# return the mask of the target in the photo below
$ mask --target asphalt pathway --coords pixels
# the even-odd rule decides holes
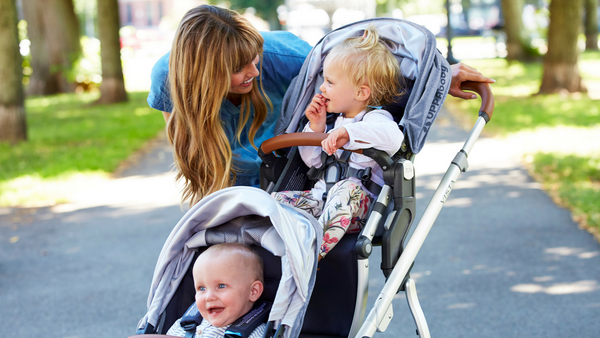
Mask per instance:
[[[552,201],[528,175],[514,151],[501,139],[480,138],[469,157],[469,170],[461,175],[418,256],[412,272],[432,337],[515,337],[600,337],[600,244],[587,232],[578,228],[568,211],[555,205]],[[134,333],[137,322],[145,313],[146,301],[155,263],[161,248],[171,229],[184,214],[171,168],[172,156],[169,146],[159,140],[139,158],[139,163],[121,172],[118,178],[89,188],[78,196],[75,202],[54,207],[31,209],[0,209],[0,337],[57,337],[62,338],[105,337],[125,337]],[[418,214],[422,212],[450,162],[465,140],[467,134],[443,111],[431,131],[427,144],[416,160]],[[394,304],[394,318],[387,331],[377,337],[415,337],[415,327],[403,294],[399,294]],[[384,283],[376,250],[371,263],[369,307]]]

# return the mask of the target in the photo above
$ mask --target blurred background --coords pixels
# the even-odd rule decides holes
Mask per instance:
[[[119,172],[128,158],[151,140],[164,135],[164,121],[158,112],[148,107],[146,100],[152,67],[159,58],[169,51],[175,30],[181,18],[190,8],[207,3],[237,10],[260,30],[288,30],[313,45],[327,32],[354,21],[377,17],[403,18],[424,26],[436,36],[438,49],[452,63],[460,61],[497,80],[493,86],[496,102],[495,122],[485,129],[491,134],[515,139],[530,138],[532,142],[520,142],[527,168],[556,198],[557,203],[569,207],[581,224],[600,229],[600,155],[600,54],[598,50],[599,0],[221,0],[0,0],[0,88],[0,109],[14,110],[14,115],[0,113],[0,207],[46,206],[70,201],[73,189],[81,189],[82,183],[106,178]],[[467,118],[462,112],[478,109],[476,101],[462,101],[449,97],[444,105],[459,119]]]
[[[500,0],[289,0],[234,0],[230,1],[170,0],[118,0],[119,21],[120,49],[127,91],[149,90],[149,72],[156,59],[168,51],[179,20],[188,9],[205,3],[209,3],[234,9],[242,13],[260,30],[288,30],[313,45],[328,31],[355,21],[376,17],[404,18],[424,26],[439,38],[448,38],[448,19],[453,37],[475,37],[454,47],[453,54],[456,59],[469,59],[507,57],[505,28],[506,18]],[[81,51],[76,58],[69,57],[67,80],[74,83],[77,91],[94,90],[101,82],[101,65],[97,0],[51,0],[70,10],[53,9],[43,5],[40,0],[25,1],[17,1],[19,24],[20,52],[24,59],[23,68],[23,82],[27,87],[36,75],[31,61],[39,58],[34,53],[47,53],[42,48],[30,48],[37,30],[50,31],[62,29],[79,32],[76,37],[71,33],[62,36],[80,40]],[[549,15],[548,9],[549,1],[540,0],[512,1],[521,4],[522,33],[530,42],[530,47],[542,53],[546,51],[546,33]],[[447,55],[447,42],[441,40],[440,51]],[[77,47],[62,48],[63,53],[72,53]],[[59,20],[43,20],[44,15],[52,15]],[[76,44],[76,42],[63,41],[64,44]],[[50,63],[50,68],[57,65]]]

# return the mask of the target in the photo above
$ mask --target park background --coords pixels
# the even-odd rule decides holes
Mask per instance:
[[[158,186],[174,186],[173,175],[161,175],[149,184],[142,176],[150,176],[160,166],[146,159],[163,160],[170,150],[164,139],[164,122],[160,113],[149,108],[146,102],[151,67],[169,48],[173,30],[185,10],[205,2],[189,1],[0,1],[0,136],[0,187],[0,285],[6,331],[18,326],[29,333],[35,330],[22,324],[35,313],[49,336],[74,337],[75,332],[88,329],[94,337],[118,329],[129,334],[142,311],[155,257],[164,238],[181,213],[177,194],[158,190]],[[475,67],[498,82],[492,86],[497,101],[495,114],[484,135],[503,145],[494,152],[518,152],[520,159],[558,205],[567,207],[578,224],[592,233],[580,231],[556,213],[537,204],[525,206],[534,210],[520,218],[520,214],[469,218],[460,224],[460,217],[482,207],[481,201],[457,188],[444,215],[455,215],[455,223],[443,222],[435,230],[448,230],[441,239],[433,233],[413,275],[420,283],[424,302],[445,298],[443,318],[436,315],[430,302],[425,310],[433,325],[451,321],[458,337],[475,327],[479,336],[530,334],[534,336],[568,336],[596,328],[598,303],[597,242],[582,244],[570,241],[570,234],[592,241],[599,219],[599,111],[600,57],[598,51],[598,1],[438,1],[308,1],[304,2],[234,1],[222,4],[240,11],[262,29],[288,29],[312,43],[335,26],[373,16],[403,17],[424,25],[437,35],[441,53],[449,55],[447,18],[450,13],[452,57]],[[528,189],[530,182],[499,171],[479,177],[478,186],[486,186],[490,195],[501,194],[498,184]],[[446,107],[465,129],[471,127],[479,102],[447,98]],[[470,284],[484,276],[482,262],[503,270],[478,288]],[[496,254],[492,260],[481,259],[483,251],[464,252],[473,241],[486,243],[485,252]],[[465,279],[439,279],[443,265],[450,265]],[[522,203],[521,190],[509,190],[499,202]],[[454,280],[465,294],[464,298],[442,294]],[[512,226],[516,229],[516,244],[499,235]],[[491,228],[491,232],[460,233],[461,228]],[[473,165],[465,176],[477,174],[478,156],[472,156]],[[455,246],[449,259],[441,254],[443,245]],[[454,317],[450,313],[457,308],[470,314],[467,318]],[[549,213],[555,221],[536,222],[542,213]],[[429,167],[417,166],[422,183]],[[427,297],[428,286],[444,297]],[[432,272],[436,277],[433,285],[426,282]],[[477,261],[467,270],[455,269]],[[504,166],[490,159],[489,166]],[[106,288],[106,275],[114,285]],[[499,305],[507,297],[510,307]],[[552,242],[541,244],[541,238],[550,238]],[[116,249],[129,248],[127,256]],[[518,251],[518,258],[506,259]]]
[[[149,140],[164,136],[164,123],[159,113],[149,108],[145,102],[153,63],[168,51],[179,20],[188,9],[207,2],[191,0],[115,0],[98,2],[93,0],[2,0],[3,47],[0,62],[2,66],[0,106],[0,207],[40,207],[68,202],[80,191],[109,178],[129,164]],[[597,236],[600,225],[600,90],[600,53],[598,49],[598,0],[426,0],[351,0],[270,0],[207,1],[238,10],[260,30],[287,29],[314,45],[327,31],[354,21],[379,16],[402,18],[424,25],[438,37],[438,49],[452,62],[463,61],[498,81],[493,87],[497,102],[494,122],[486,130],[487,136],[504,137],[520,150],[531,175],[541,183],[558,204],[569,208],[577,222]],[[474,118],[461,112],[476,108],[477,103],[448,98],[445,106],[468,126]]]

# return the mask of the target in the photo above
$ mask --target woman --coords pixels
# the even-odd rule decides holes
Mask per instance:
[[[231,185],[249,185],[258,186],[260,161],[256,149],[263,141],[273,136],[273,130],[280,113],[281,101],[292,78],[297,75],[306,56],[310,51],[310,45],[288,32],[259,32],[237,13],[229,10],[208,5],[203,5],[190,10],[183,18],[177,30],[170,54],[163,56],[152,69],[152,83],[148,103],[152,108],[162,111],[167,124],[167,135],[174,148],[175,163],[179,169],[177,179],[184,179],[183,200],[189,199],[191,206],[208,194]],[[470,99],[472,94],[459,91],[460,82],[467,80],[493,82],[468,66],[460,64],[453,68],[453,80],[449,94]]]

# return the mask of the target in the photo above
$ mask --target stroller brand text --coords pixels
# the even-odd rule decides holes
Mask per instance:
[[[444,100],[444,96],[446,85],[446,80],[448,71],[448,67],[442,66],[441,69],[440,80],[440,84],[437,89],[434,98],[427,114],[426,121],[423,128],[423,132],[427,132],[432,123],[435,116],[440,107]]]

